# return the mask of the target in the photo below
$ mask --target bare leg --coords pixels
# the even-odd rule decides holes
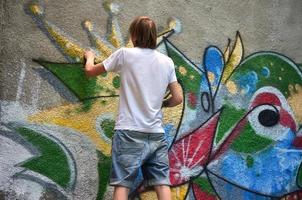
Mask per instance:
[[[128,200],[128,198],[129,188],[121,186],[115,186],[114,189],[113,200]]]
[[[157,185],[159,186],[154,186],[158,199],[159,200],[171,200],[171,195],[170,186],[164,185]]]

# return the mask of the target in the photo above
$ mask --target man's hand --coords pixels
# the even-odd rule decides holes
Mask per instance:
[[[172,96],[168,99],[164,101],[163,102],[162,107],[173,107],[178,105],[182,103],[183,99],[183,92],[181,87],[177,81],[174,82],[169,84],[168,87],[170,91]]]
[[[90,51],[91,50],[86,50],[84,54],[84,56],[86,59],[85,68],[85,72],[87,76],[92,77],[96,76],[105,72],[107,72],[106,71],[102,63],[94,64],[94,60],[95,56],[94,52]]]
[[[84,58],[85,56],[86,60],[90,60],[90,59],[94,60],[95,54],[90,50],[86,50],[84,54]]]

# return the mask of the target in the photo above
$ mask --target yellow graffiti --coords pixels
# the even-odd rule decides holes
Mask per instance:
[[[302,85],[300,85],[296,84],[295,86],[291,85],[289,85],[289,88],[290,94],[287,100],[293,111],[296,119],[299,125],[301,125],[302,123],[302,89]]]
[[[72,41],[66,36],[56,27],[45,20],[43,16],[43,9],[37,4],[32,3],[29,7],[29,9],[33,15],[37,17],[43,25],[49,34],[63,52],[66,55],[70,57],[74,60],[78,62],[82,62],[85,49],[79,45]],[[96,60],[104,60],[104,57],[100,56],[97,56]]]
[[[169,20],[168,25],[168,29],[166,31],[174,29],[178,26],[179,21],[175,18],[173,18]]]
[[[168,26],[162,31],[157,35],[161,35],[157,38],[157,43],[158,43],[162,40],[165,35],[166,37],[166,33],[167,33],[173,30],[174,30],[175,33],[179,33],[181,30],[181,25],[180,21],[176,18],[170,18],[168,21]]]
[[[39,15],[43,13],[43,12],[40,6],[36,5],[37,4],[34,4],[30,5],[30,11],[35,15]]]
[[[214,83],[215,79],[215,74],[211,72],[206,73],[208,74],[208,78],[210,82],[210,83]]]
[[[225,83],[227,79],[231,74],[234,70],[239,64],[240,63],[243,56],[243,49],[242,40],[239,32],[238,32],[236,37],[236,41],[232,52],[228,57],[228,61],[226,63],[223,75],[222,76],[222,82]]]
[[[185,184],[177,187],[172,187],[171,190],[171,195],[172,195],[171,199],[174,200],[184,200],[188,191],[189,184]],[[156,192],[152,190],[153,191],[150,191],[144,192],[140,194],[140,198],[144,200],[152,200],[157,199],[157,197]]]
[[[86,20],[82,23],[84,27],[90,35],[97,51],[96,56],[95,62],[100,63],[112,53],[116,48],[120,48],[123,44],[123,40],[117,18],[119,11],[119,6],[111,1],[105,1],[104,6],[105,10],[109,13],[110,17],[108,26],[110,27],[109,32],[107,36],[107,41],[97,36],[94,30],[94,26],[90,20]],[[36,3],[29,4],[29,10],[36,19],[40,21],[38,22],[43,25],[51,38],[60,48],[63,54],[68,57],[77,62],[83,62],[83,56],[86,49],[82,45],[78,44],[71,39],[67,36],[58,28],[54,25],[50,23],[44,18],[43,14],[43,8]],[[180,22],[176,18],[172,18],[168,23],[167,27],[164,31],[175,29],[180,29]],[[134,46],[133,45],[130,38],[125,46],[130,48]],[[159,43],[163,37],[169,33],[166,33],[156,39]]]
[[[232,81],[227,81],[226,86],[226,87],[231,94],[236,94],[237,92],[237,88],[236,84]]]
[[[97,76],[97,83],[95,83],[99,86],[101,86],[106,89],[105,90],[101,90],[96,96],[107,96],[118,95],[119,93],[119,89],[114,87],[112,83],[113,83],[113,79],[117,76],[117,74],[111,73],[107,73],[107,75],[105,77],[101,76]]]
[[[179,65],[178,70],[182,75],[186,75],[187,73],[187,71],[185,67],[181,66],[180,67]]]
[[[114,3],[111,1],[105,1],[103,4],[106,11],[110,14],[111,18],[109,26],[110,26],[110,31],[109,36],[108,38],[110,42],[114,47],[118,48],[122,46],[122,39],[119,26],[116,15],[117,16],[120,10],[120,8],[118,4]]]
[[[118,97],[109,97],[104,100],[104,99],[97,100],[87,112],[80,112],[82,104],[70,104],[58,106],[47,110],[44,110],[33,115],[28,118],[29,121],[38,123],[51,124],[67,127],[74,129],[85,135],[87,135],[100,151],[109,157],[111,149],[111,144],[105,141],[96,130],[96,121],[97,117],[103,114],[108,113],[112,113],[116,116],[118,105]],[[172,108],[167,108],[163,109],[163,113],[164,117],[163,119],[164,123],[172,123],[176,128],[181,118],[182,110],[182,105]],[[104,101],[108,101],[105,104]]]
[[[116,27],[113,23],[111,29],[112,29],[111,33],[109,37],[110,41],[113,45],[113,46],[117,48],[121,47],[121,42],[117,36],[117,32]]]
[[[84,60],[83,59],[85,49],[81,48],[80,46],[72,42],[65,37],[57,31],[52,27],[50,26],[46,26],[47,29],[49,33],[56,42],[64,52],[67,55],[79,62]]]
[[[175,187],[171,189],[172,197],[173,200],[184,200],[187,192],[188,192],[189,184],[185,184],[178,187]]]
[[[107,46],[103,40],[98,37],[94,34],[94,27],[91,21],[89,20],[85,20],[83,24],[86,29],[90,34],[93,39],[93,40],[95,44],[96,49],[100,52],[106,57],[110,56],[112,53],[112,49]]]
[[[29,116],[28,120],[36,123],[53,124],[57,125],[71,128],[76,130],[89,137],[94,144],[95,144],[97,149],[99,150],[104,154],[108,156],[110,155],[111,148],[111,144],[106,142],[100,135],[96,129],[96,118],[100,115],[106,113],[112,113],[116,114],[118,106],[118,97],[113,97],[106,100],[111,101],[101,105],[101,100],[96,101],[92,106],[90,110],[86,112],[80,112],[82,104],[70,104],[59,106],[46,110],[40,112],[31,116]]]

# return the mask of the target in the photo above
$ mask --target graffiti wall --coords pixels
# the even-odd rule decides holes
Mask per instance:
[[[210,2],[173,1],[171,6],[159,1],[99,1],[95,2],[43,1],[1,1],[3,36],[1,40],[1,115],[0,138],[0,199],[112,199],[113,188],[108,185],[111,160],[111,140],[118,107],[120,80],[117,74],[107,73],[94,78],[87,78],[83,70],[83,52],[89,48],[97,54],[96,62],[101,62],[119,47],[133,47],[127,32],[128,25],[135,16],[144,14],[158,19],[158,41],[157,50],[174,60],[176,74],[184,93],[184,103],[175,108],[163,108],[165,136],[169,146],[170,179],[173,200],[223,200],[282,199],[287,200],[302,199],[302,87],[301,48],[297,41],[301,41],[301,14],[297,14],[302,6],[300,1],[283,2],[277,1],[265,2],[233,1]],[[131,188],[131,197],[144,200],[156,199],[156,194],[152,188],[137,192],[144,176],[141,172]],[[260,16],[271,16],[270,21]]]

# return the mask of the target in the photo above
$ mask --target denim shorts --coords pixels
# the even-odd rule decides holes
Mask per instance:
[[[122,186],[130,188],[134,185],[134,182],[138,175],[141,167],[144,179],[144,183],[146,186],[163,185],[170,185],[169,174],[168,145],[163,133],[148,133],[135,131],[125,130],[116,130],[112,140],[112,163],[111,170],[110,185],[115,186]]]

